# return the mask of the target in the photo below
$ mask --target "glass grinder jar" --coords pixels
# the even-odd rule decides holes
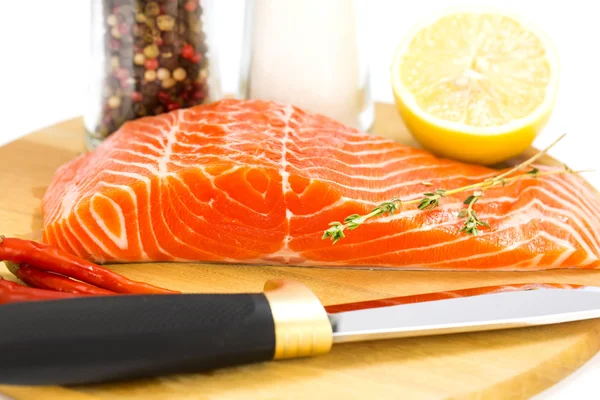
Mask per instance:
[[[91,55],[88,67],[88,90],[83,118],[86,132],[85,148],[92,150],[127,121],[218,100],[221,96],[217,57],[210,45],[213,1],[207,0],[92,0],[91,42]]]

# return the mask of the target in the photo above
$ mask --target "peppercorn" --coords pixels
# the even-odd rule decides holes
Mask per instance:
[[[150,3],[146,4],[145,10],[145,14],[149,16],[155,16],[159,14],[160,10],[158,4],[155,2],[148,2]]]
[[[194,55],[194,51],[193,47],[189,44],[185,44],[182,49],[182,53],[181,54],[183,58],[189,59],[193,57]]]
[[[193,0],[188,0],[185,5],[184,7],[186,11],[191,12],[192,12],[196,9],[198,5],[197,1]]]
[[[163,80],[170,78],[170,71],[165,68],[159,68],[157,71],[157,75],[158,79]]]
[[[132,101],[136,103],[141,101],[142,99],[142,97],[141,93],[133,91],[130,96]]]
[[[191,61],[194,63],[199,63],[201,61],[202,57],[200,54],[197,53],[195,54],[191,57]]]
[[[158,100],[164,104],[167,104],[171,102],[171,98],[169,94],[163,91],[159,91],[157,95]]]
[[[146,59],[144,55],[145,54],[140,53],[136,53],[134,57],[134,63],[137,65],[144,65],[144,63]]]
[[[108,16],[106,20],[107,25],[111,26],[112,27],[116,25],[118,21],[116,15],[112,14]]]
[[[111,108],[117,108],[119,107],[121,103],[121,99],[119,97],[115,96],[111,96],[108,100],[108,106]]]
[[[115,38],[120,38],[121,36],[119,29],[117,27],[113,27],[111,30],[111,35]]]
[[[144,74],[144,79],[147,81],[151,82],[155,80],[157,76],[156,72],[154,70],[150,69],[148,69]]]
[[[151,45],[145,47],[143,52],[146,57],[149,58],[156,58],[159,54],[160,52],[158,47],[155,43]]]
[[[198,79],[200,82],[204,81],[207,77],[208,76],[208,72],[206,68],[202,68],[199,72],[198,75]]]
[[[186,78],[187,74],[185,70],[186,69],[180,68],[175,69],[173,72],[173,78],[177,81],[182,81]]]
[[[170,31],[174,28],[175,22],[174,18],[168,15],[162,15],[157,18],[157,22],[158,28],[162,31]]]
[[[159,64],[157,59],[155,58],[151,58],[144,61],[144,67],[148,70],[155,70],[157,69]]]
[[[112,56],[114,57],[111,57],[110,62],[111,68],[115,69],[120,67],[120,63],[119,59],[120,58]]]
[[[180,108],[182,106],[178,103],[170,103],[169,105],[168,103],[167,109],[170,111],[172,111]]]
[[[162,87],[167,89],[173,87],[176,83],[176,81],[172,78],[171,77],[164,79],[162,82]]]
[[[105,7],[104,25],[107,66],[107,72],[103,83],[105,96],[103,100],[103,113],[98,119],[95,131],[102,138],[117,130],[124,121],[190,106],[204,102],[207,98],[208,63],[206,59],[207,47],[203,30],[202,8],[198,0],[101,0]]]

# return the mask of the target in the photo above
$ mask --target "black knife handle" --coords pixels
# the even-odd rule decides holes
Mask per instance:
[[[266,293],[229,294],[199,294],[131,295],[92,297],[6,304],[0,307],[0,384],[33,385],[62,385],[85,384],[124,380],[177,373],[196,372],[275,359],[315,355],[327,352],[331,346],[331,326],[322,305],[308,288],[295,282],[270,281],[265,285]]]

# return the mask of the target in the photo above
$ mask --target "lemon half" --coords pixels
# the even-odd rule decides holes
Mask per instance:
[[[498,163],[518,155],[529,147],[550,117],[557,93],[559,69],[558,56],[552,44],[545,34],[529,22],[503,11],[492,9],[469,8],[447,10],[423,22],[411,30],[396,52],[391,70],[391,81],[396,104],[401,116],[414,137],[427,149],[441,156],[468,162],[488,165]]]

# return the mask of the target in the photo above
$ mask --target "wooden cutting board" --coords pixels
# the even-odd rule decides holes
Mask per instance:
[[[578,368],[597,352],[600,346],[600,319],[551,326],[502,331],[336,345],[330,354],[316,358],[265,363],[194,375],[176,376],[132,382],[67,388],[53,387],[40,388],[0,386],[0,392],[17,399],[81,400],[104,399],[228,399],[304,399],[308,398],[383,399],[521,399],[528,398],[557,382]],[[113,266],[115,270],[132,278],[187,292],[260,292],[266,280],[273,278],[290,278],[302,281],[314,290],[324,304],[328,304],[486,285],[537,281],[600,285],[600,271],[490,272],[361,271],[338,269],[155,263]],[[1,171],[0,176],[0,232],[5,235],[24,234],[41,228],[40,199],[56,168],[83,151],[83,131],[81,119],[74,119],[42,130],[0,148]],[[375,132],[415,145],[392,105],[380,104],[377,108]],[[1,267],[0,276],[9,277],[9,273]],[[555,162],[547,157],[545,163]]]

